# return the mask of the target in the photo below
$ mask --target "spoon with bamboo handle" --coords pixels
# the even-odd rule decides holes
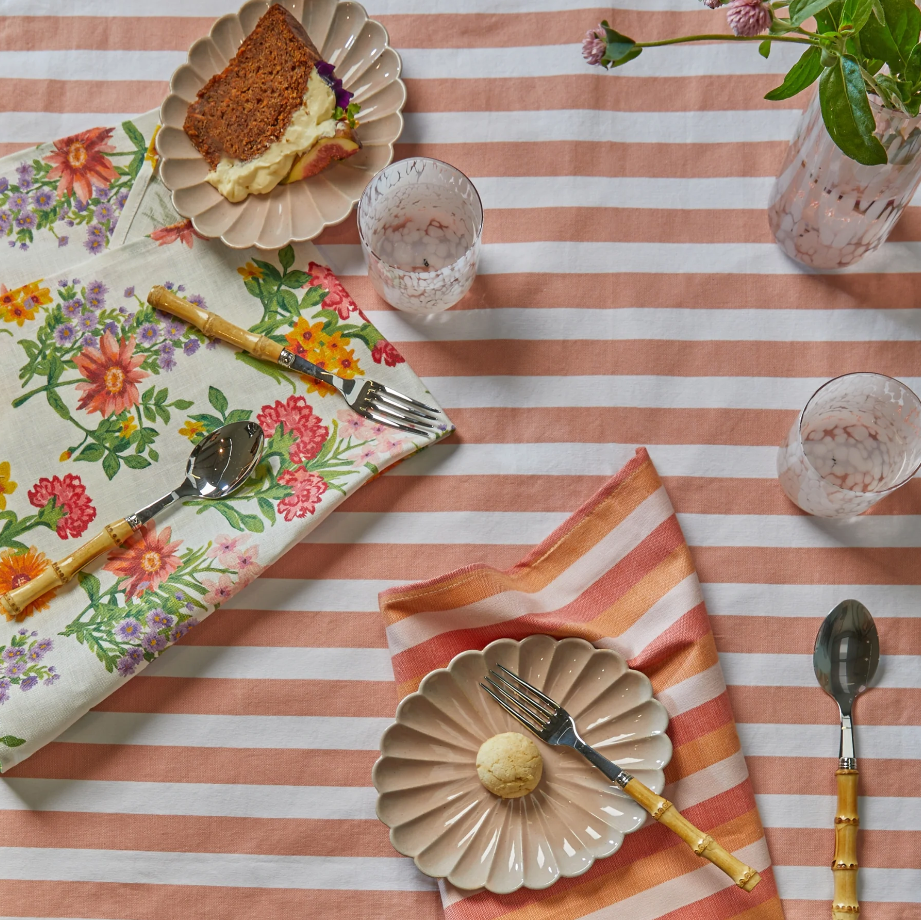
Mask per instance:
[[[819,684],[838,704],[841,717],[841,737],[837,779],[837,811],[835,819],[835,852],[832,867],[834,878],[833,920],[854,920],[860,913],[857,893],[858,777],[851,712],[856,697],[865,690],[874,677],[879,661],[879,641],[876,626],[867,608],[856,600],[846,600],[836,606],[822,623],[816,638],[814,652],[814,669]]]
[[[200,441],[192,451],[188,461],[185,478],[177,488],[131,515],[108,525],[97,535],[67,556],[51,564],[35,578],[16,587],[0,597],[0,605],[8,620],[23,618],[29,605],[49,591],[64,584],[100,554],[120,545],[133,533],[159,513],[177,501],[190,498],[220,498],[229,495],[244,483],[260,459],[264,437],[261,427],[253,422],[237,422],[220,427]]]

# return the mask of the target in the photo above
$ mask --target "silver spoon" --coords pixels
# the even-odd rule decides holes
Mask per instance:
[[[873,619],[866,607],[856,600],[846,600],[837,605],[823,621],[816,638],[813,661],[816,677],[820,685],[838,704],[841,717],[841,736],[837,776],[837,811],[835,821],[835,854],[832,866],[835,884],[832,910],[833,920],[853,920],[859,911],[857,892],[858,774],[855,753],[852,717],[852,708],[856,697],[868,687],[877,669],[880,655],[878,633]]]
[[[119,545],[156,515],[177,501],[190,498],[217,499],[231,494],[246,481],[261,457],[264,435],[259,425],[253,422],[236,422],[218,428],[197,444],[189,457],[185,478],[177,488],[126,518],[108,525],[91,540],[63,559],[52,563],[35,578],[16,587],[0,597],[0,606],[8,619],[24,619],[28,606],[48,591],[65,583],[97,556]]]

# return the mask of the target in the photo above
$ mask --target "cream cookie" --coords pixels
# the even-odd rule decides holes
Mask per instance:
[[[535,743],[530,739],[516,732],[507,732],[492,737],[482,744],[476,758],[477,773],[483,786],[492,793],[503,798],[514,798],[523,796],[533,791],[539,783],[542,773],[542,757]]]

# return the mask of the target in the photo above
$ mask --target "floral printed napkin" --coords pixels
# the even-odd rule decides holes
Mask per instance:
[[[172,211],[156,176],[150,141],[155,125],[146,116],[116,129],[93,129],[0,161],[0,238],[8,241],[0,258],[0,594],[27,581],[104,527],[174,489],[181,482],[192,445],[226,422],[255,419],[267,435],[263,459],[246,487],[225,500],[176,505],[68,583],[33,603],[16,622],[0,622],[0,770],[18,763],[73,723],[296,544],[350,493],[386,467],[452,431],[449,420],[429,439],[370,423],[350,410],[332,388],[250,357],[146,305],[146,291],[158,283],[254,332],[266,335],[342,377],[372,377],[437,406],[419,379],[361,312],[310,244],[297,244],[273,253],[234,250],[199,236]]]

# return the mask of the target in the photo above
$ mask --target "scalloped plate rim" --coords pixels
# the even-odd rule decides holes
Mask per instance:
[[[541,633],[535,633],[518,640],[503,637],[493,640],[481,649],[466,649],[455,655],[444,667],[434,669],[426,674],[420,682],[419,689],[403,698],[397,706],[393,722],[382,732],[379,745],[380,755],[371,768],[372,783],[377,793],[375,804],[375,815],[389,830],[388,836],[391,844],[401,855],[412,858],[417,869],[428,877],[451,881],[451,871],[443,875],[432,874],[419,865],[418,858],[396,844],[394,834],[400,825],[390,826],[380,813],[380,804],[383,794],[378,787],[378,776],[381,765],[389,755],[383,753],[384,741],[388,734],[400,724],[400,716],[405,704],[417,697],[424,696],[423,686],[432,676],[442,672],[450,672],[452,667],[464,658],[482,655],[497,644],[512,643],[520,648],[522,644],[536,637],[551,639],[558,646],[561,642],[579,643],[587,647],[594,653],[607,652],[621,659],[626,667],[625,673],[635,671],[650,680],[643,672],[629,666],[628,660],[615,649],[599,648],[581,637],[573,636],[559,638]],[[523,872],[521,884],[512,889],[494,889],[485,883],[484,889],[500,895],[511,894],[524,888],[531,890],[545,890],[563,878],[576,878],[584,874],[601,858],[608,858],[618,852],[624,839],[608,857],[594,857],[583,867],[569,873],[562,871],[546,885],[528,885]],[[653,694],[650,681],[650,699],[664,712],[666,721],[665,728],[648,737],[662,735],[669,743],[669,754],[661,769],[653,772],[662,773],[664,782],[664,771],[673,756],[673,744],[666,732],[671,720],[666,708]],[[632,830],[620,832],[624,838],[645,826],[645,822]],[[392,792],[406,792],[405,788]]]
[[[186,58],[172,73],[169,83],[169,91],[159,106],[158,113],[161,128],[167,126],[175,128],[175,124],[164,122],[163,110],[168,100],[174,97],[186,102],[175,90],[174,82],[181,68],[188,66],[194,75],[198,73],[191,63],[192,52],[195,48],[210,42],[217,48],[213,35],[216,29],[224,22],[235,20],[242,26],[240,16],[243,8],[262,0],[247,0],[236,13],[228,13],[218,18],[213,24],[207,35],[201,37],[192,43]],[[359,0],[337,0],[336,7],[349,3],[360,8],[366,17],[361,26],[370,21],[383,30],[385,43],[383,48],[392,50],[397,57],[397,73],[392,82],[400,83],[402,91],[402,99],[398,108],[393,111],[399,122],[398,139],[405,125],[403,113],[407,97],[406,85],[402,78],[402,56],[391,44],[388,30],[380,21],[372,18]],[[360,199],[360,193],[358,197],[343,195],[343,199],[350,202],[348,208],[344,208],[340,216],[328,220],[321,218],[322,225],[319,231],[311,236],[293,236],[287,243],[304,242],[314,239],[328,227],[337,226],[347,219]],[[256,238],[253,242],[246,244],[228,242],[225,235],[232,225],[218,238],[230,248],[240,250],[253,247],[260,248],[268,248],[260,245],[259,240],[264,224],[256,232]],[[188,215],[178,208],[175,201],[175,190],[169,187],[161,178],[161,182],[170,193],[170,199],[174,208],[180,216],[191,221],[194,229],[206,236],[196,222],[197,215]],[[387,148],[389,154],[383,168],[393,162],[396,139],[386,145],[375,145]],[[155,142],[158,155],[163,163],[171,159],[160,150],[160,138],[159,133]],[[304,0],[304,9],[312,0]],[[378,173],[368,175],[368,182]],[[226,202],[231,205],[235,203]]]

